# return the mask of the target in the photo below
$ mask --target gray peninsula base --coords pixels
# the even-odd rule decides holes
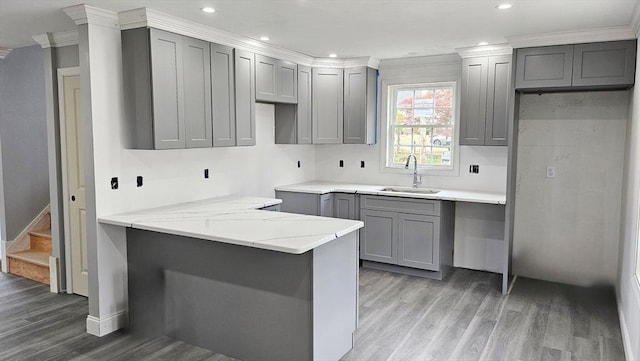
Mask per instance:
[[[149,231],[127,228],[127,244],[129,299],[129,327],[133,333],[151,337],[163,335],[244,360],[338,360],[353,347],[353,334],[357,324],[358,260],[357,255],[358,231],[352,232],[305,253],[299,255]]]

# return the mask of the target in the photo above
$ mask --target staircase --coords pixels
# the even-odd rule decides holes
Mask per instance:
[[[8,269],[9,273],[34,280],[41,283],[50,285],[49,258],[52,254],[51,228],[29,232],[29,237],[30,249],[13,252],[7,254],[8,262]]]

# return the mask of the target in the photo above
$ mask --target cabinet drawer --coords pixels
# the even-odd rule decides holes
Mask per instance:
[[[430,215],[435,216],[440,216],[440,201],[438,200],[421,199],[398,197],[376,196],[361,196],[361,209],[393,211],[405,213]]]

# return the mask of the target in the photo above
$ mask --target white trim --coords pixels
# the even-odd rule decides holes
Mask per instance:
[[[87,316],[86,325],[86,329],[89,334],[96,336],[101,337],[116,331],[127,326],[128,319],[126,311],[121,311],[117,313],[105,318],[100,318],[89,315]]]
[[[50,284],[50,292],[55,293],[60,293],[60,288],[59,265],[59,257],[49,256],[49,262]]]
[[[496,44],[494,45],[478,46],[458,48],[455,49],[458,54],[463,58],[467,58],[487,56],[506,55],[511,55],[513,52],[513,48],[508,44]]]
[[[22,230],[14,240],[7,242],[7,252],[9,253],[24,250],[30,249],[30,239],[29,232],[39,229],[39,224],[43,221],[50,210],[50,205],[48,204],[35,218]]]
[[[347,58],[343,59],[331,58],[314,58],[311,66],[314,67],[337,68],[347,68],[365,66],[373,68],[378,69],[380,63],[379,59],[371,57],[359,57],[357,58]]]
[[[389,87],[396,86],[424,83],[455,83],[455,102],[454,139],[453,150],[454,154],[452,159],[453,167],[448,169],[418,168],[418,173],[424,176],[459,176],[460,172],[460,147],[458,137],[459,137],[460,109],[460,79],[449,76],[436,77],[432,76],[428,77],[422,76],[409,76],[407,77],[383,79],[380,82],[379,101],[380,137],[379,170],[381,173],[404,174],[409,174],[413,171],[402,168],[387,167],[387,155],[389,152],[389,122],[388,117]],[[452,55],[459,60],[457,53]],[[424,62],[420,63],[424,66]]]
[[[118,29],[120,28],[118,14],[114,12],[87,5],[82,4],[68,7],[62,9],[75,23],[77,25],[89,24]]]
[[[36,35],[32,37],[42,48],[59,47],[74,45],[78,45],[78,33],[77,28],[73,30],[65,31],[53,33],[47,33]]]
[[[619,297],[617,297],[617,306],[620,326],[623,344],[623,348],[625,353],[625,359],[631,361],[636,360],[635,355],[632,353],[634,352],[630,334],[627,326],[624,313]]]
[[[4,59],[13,49],[11,48],[6,48],[0,47],[0,60]]]
[[[8,273],[8,269],[7,248],[7,242],[6,240],[2,240],[1,242],[0,240],[0,255],[2,255],[1,264],[1,271],[4,273]]]
[[[540,46],[561,45],[594,42],[599,42],[634,39],[636,38],[636,32],[629,26],[618,26],[583,30],[559,32],[512,36],[507,36],[507,42],[514,48],[535,47]]]
[[[427,66],[439,64],[454,64],[458,63],[461,64],[461,57],[457,54],[445,54],[443,55],[439,55],[420,57],[385,59],[380,62],[379,67],[380,70],[390,70],[397,69],[408,70],[412,68],[424,68]]]
[[[70,233],[69,214],[68,189],[66,147],[66,114],[64,94],[64,77],[73,76],[80,76],[80,67],[72,67],[68,68],[61,68],[57,69],[58,96],[59,118],[61,161],[62,190],[63,212],[61,216],[63,221],[64,231],[65,258],[66,288],[67,293],[73,293],[72,262]]]

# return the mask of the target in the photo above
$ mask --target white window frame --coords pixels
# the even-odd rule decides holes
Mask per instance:
[[[460,99],[459,79],[415,78],[413,79],[382,79],[380,86],[380,109],[379,113],[382,117],[380,126],[381,134],[380,139],[382,143],[380,149],[380,171],[384,173],[391,173],[404,174],[408,171],[402,166],[395,166],[391,164],[393,145],[393,137],[390,120],[392,120],[393,89],[416,87],[443,86],[451,86],[454,90],[454,107],[453,111],[454,127],[453,131],[454,135],[453,144],[451,145],[452,153],[451,166],[418,166],[419,174],[439,176],[458,176],[460,167],[459,127]]]

